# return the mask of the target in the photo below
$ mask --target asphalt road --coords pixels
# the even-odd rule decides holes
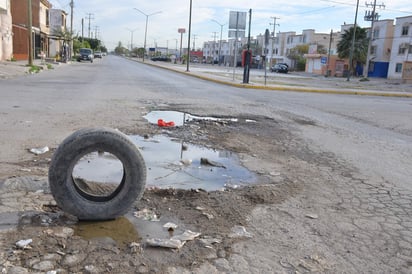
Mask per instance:
[[[221,85],[116,57],[110,56],[92,63],[77,63],[36,75],[29,75],[0,82],[2,98],[0,105],[2,110],[1,121],[5,129],[0,133],[3,146],[14,148],[7,153],[8,149],[3,150],[2,161],[17,160],[15,152],[26,148],[31,145],[30,138],[34,137],[45,144],[58,142],[62,135],[70,133],[71,127],[57,135],[43,134],[61,126],[59,121],[50,120],[50,117],[62,117],[68,121],[78,116],[85,118],[88,114],[105,116],[104,109],[116,107],[115,102],[128,101],[131,106],[135,102],[151,105],[155,108],[164,105],[188,108],[195,114],[220,115],[258,114],[277,119],[301,119],[315,124],[319,127],[301,126],[302,136],[311,138],[315,145],[322,146],[339,155],[370,174],[385,177],[391,175],[388,179],[410,189],[411,171],[409,167],[412,151],[412,99],[398,98],[287,92],[244,89]],[[83,126],[92,125],[93,119],[81,119]],[[113,117],[112,121],[115,125],[117,120],[123,117]],[[27,144],[23,149],[20,144]]]
[[[272,255],[279,251],[273,246],[267,246],[267,242],[285,244],[281,256],[292,258],[297,254],[323,247],[324,254],[337,264],[341,264],[352,270],[379,269],[410,269],[412,248],[411,223],[410,215],[412,191],[411,177],[412,141],[412,99],[400,98],[291,92],[239,88],[223,85],[113,56],[109,56],[93,63],[76,63],[39,74],[0,81],[0,122],[2,126],[0,133],[0,179],[16,175],[21,166],[17,163],[33,158],[26,149],[38,146],[56,147],[62,139],[77,129],[87,126],[103,126],[127,128],[136,128],[146,122],[142,117],[147,111],[164,109],[185,111],[197,115],[234,117],[263,116],[279,123],[288,125],[291,132],[306,143],[295,147],[304,150],[306,145],[311,147],[300,155],[307,169],[295,170],[296,176],[310,173],[313,178],[305,178],[305,185],[313,187],[310,194],[303,193],[297,198],[291,198],[278,206],[258,206],[250,216],[250,228],[257,236],[252,241],[239,243],[232,249],[239,256],[233,256],[232,269],[241,269],[245,274],[248,267],[241,264],[246,261],[251,269],[258,269],[260,263],[263,267],[279,266],[279,261],[271,262]],[[320,216],[316,223],[310,223],[302,212],[308,207]],[[317,165],[328,160],[335,161],[329,165]],[[370,265],[363,266],[355,263],[370,261]],[[314,159],[319,156],[325,159]],[[281,267],[286,265],[282,260]]]

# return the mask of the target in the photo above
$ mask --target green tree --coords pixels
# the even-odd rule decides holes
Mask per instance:
[[[114,50],[115,54],[121,55],[126,53],[127,51],[127,50],[122,44],[120,40],[118,43],[118,45]]]
[[[367,37],[367,33],[366,29],[357,26],[355,34],[355,42],[353,52],[352,64],[350,64],[353,72],[355,67],[358,62],[364,64],[366,61],[368,48],[369,38]],[[337,49],[339,58],[350,58],[350,55],[352,47],[353,36],[354,32],[354,28],[353,27],[348,30],[345,30],[343,34],[341,35],[341,39],[337,45]]]
[[[306,59],[304,58],[304,54],[307,54],[309,51],[309,46],[308,44],[304,44],[302,45],[298,45],[290,50],[290,51],[287,57],[293,61],[293,66],[296,70],[300,71],[304,71],[306,66]]]

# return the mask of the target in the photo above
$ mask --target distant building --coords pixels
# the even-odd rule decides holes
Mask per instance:
[[[393,43],[391,47],[390,56],[390,61],[388,73],[388,79],[402,79],[405,81],[412,81],[412,16],[408,16],[406,17],[400,17],[396,18],[396,23],[393,36]]]
[[[391,56],[392,47],[394,35],[394,20],[390,19],[385,20],[379,20],[374,22],[372,31],[369,27],[368,33],[368,37],[372,38],[369,55],[369,62],[368,77],[378,77],[387,78],[388,72]]]
[[[49,9],[52,7],[48,0],[32,0],[32,26],[33,48],[31,49],[35,58],[40,58],[42,53],[43,54],[47,55],[49,48],[48,37],[50,34],[50,22]],[[11,3],[11,8],[13,31],[13,55],[18,60],[28,60],[29,53],[28,44],[28,30],[29,26],[28,17],[28,0],[13,0]]]
[[[67,14],[65,11],[58,9],[50,9],[50,34],[48,38],[49,40],[49,48],[48,57],[54,57],[58,59],[62,59],[70,56],[69,51],[69,41],[64,39],[63,34],[68,33],[66,21],[67,21]]]
[[[0,61],[11,60],[13,53],[13,42],[12,21],[10,0],[0,0]]]

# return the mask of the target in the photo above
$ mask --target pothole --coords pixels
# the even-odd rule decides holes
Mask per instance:
[[[147,170],[147,187],[191,189],[203,189],[207,191],[220,190],[226,188],[235,188],[251,184],[256,182],[256,176],[247,169],[241,166],[238,158],[233,152],[211,149],[173,139],[160,135],[147,139],[140,136],[130,136],[133,142],[139,147],[146,164]],[[79,160],[74,169],[73,175],[80,188],[82,180],[98,182],[105,187],[98,188],[103,191],[110,185],[114,185],[119,184],[123,175],[123,169],[120,161],[108,153],[100,153],[94,152]]]
[[[224,122],[225,121],[237,122],[239,120],[236,118],[220,118],[208,116],[198,116],[187,113],[176,111],[151,111],[143,117],[153,124],[157,124],[159,120],[159,119],[163,120],[167,122],[174,122],[175,127],[176,126],[182,126],[186,123],[195,120],[218,121]]]

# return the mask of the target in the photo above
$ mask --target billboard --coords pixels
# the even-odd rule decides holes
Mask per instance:
[[[229,29],[245,30],[246,28],[246,22],[247,12],[230,11],[229,22]]]
[[[245,36],[245,30],[229,30],[228,35],[229,38],[234,38],[238,37],[239,38],[244,38]],[[236,32],[237,32],[237,36],[236,37]]]

